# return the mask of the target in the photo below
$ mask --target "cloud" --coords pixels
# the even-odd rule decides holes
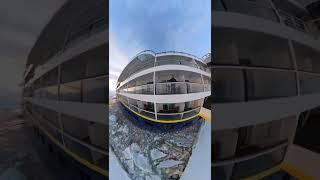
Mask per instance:
[[[201,57],[210,51],[211,15],[210,0],[201,0],[197,1],[191,0],[179,0],[169,1],[155,0],[151,2],[146,0],[132,1],[133,0],[121,1],[114,0],[110,2],[110,18],[109,47],[110,57],[109,61],[110,83],[109,89],[115,90],[116,85],[116,81],[124,68],[135,55],[143,50],[152,50],[156,52],[175,50],[187,52]]]
[[[133,36],[131,31],[128,29],[123,35],[122,33],[122,38],[126,41],[122,42],[126,45],[123,49],[119,44],[119,40],[115,38],[111,31],[109,33],[109,75],[110,73],[109,80],[109,91],[115,91],[116,89],[116,83],[122,71],[125,67],[135,55],[139,52],[143,50],[142,46],[134,38],[130,38]]]

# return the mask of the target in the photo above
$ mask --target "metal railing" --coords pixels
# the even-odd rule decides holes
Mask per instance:
[[[201,107],[197,107],[193,109],[182,112],[176,113],[161,113],[157,112],[157,117],[155,116],[155,112],[148,111],[133,105],[126,102],[124,102],[120,101],[124,104],[131,110],[137,113],[148,117],[151,118],[158,120],[179,120],[191,117],[194,115],[195,115],[200,112]],[[159,118],[160,117],[162,118]]]

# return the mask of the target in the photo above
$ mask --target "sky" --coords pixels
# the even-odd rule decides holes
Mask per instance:
[[[22,0],[5,0],[1,1],[0,12],[0,109],[19,105],[21,98],[21,88],[19,85],[22,81],[23,72],[25,67],[27,57],[31,49],[42,29],[46,24],[58,8],[62,5],[65,0],[34,0],[30,1]]]
[[[151,50],[155,52],[170,51],[180,51],[192,54],[201,57],[211,51],[211,7],[210,0],[148,0],[110,0],[109,3],[109,75],[109,94],[114,95],[117,80],[122,71],[132,58],[140,52],[144,50]]]

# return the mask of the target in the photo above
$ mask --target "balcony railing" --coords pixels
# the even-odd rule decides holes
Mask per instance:
[[[263,2],[263,1],[258,3],[245,1],[217,0],[213,5],[213,9],[216,11],[227,11],[232,12],[249,15],[250,16],[254,16],[262,18],[276,22],[285,24],[285,25],[297,30],[308,34],[314,37],[318,37],[319,36],[319,32],[311,32],[311,28],[309,27],[315,24],[311,22],[307,26],[307,23],[301,19],[295,16],[276,7],[274,7],[269,3],[267,1]]]
[[[160,120],[169,120],[167,121],[174,120],[179,120],[189,118],[196,115],[200,112],[200,108],[202,107],[198,107],[194,109],[193,109],[178,113],[157,113],[157,118],[155,117],[155,113],[150,111],[145,110],[130,104],[129,105],[129,109],[141,115],[145,116],[149,118]],[[126,105],[128,105],[128,104],[121,101],[123,103]]]

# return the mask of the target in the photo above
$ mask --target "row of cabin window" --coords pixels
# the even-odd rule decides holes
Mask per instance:
[[[210,84],[206,84],[194,83],[196,84],[188,83],[177,83],[172,82],[168,83],[160,83],[155,85],[155,92],[154,89],[154,85],[152,84],[145,85],[132,87],[126,89],[122,89],[118,92],[124,93],[139,94],[146,94],[153,95],[151,94],[160,95],[183,94],[195,93],[202,92],[206,92],[211,91],[211,86]]]
[[[174,103],[158,103],[156,104],[157,108],[156,108],[158,113],[180,113],[201,107],[203,105],[204,99],[198,99],[200,100],[188,101],[190,102]],[[119,95],[118,96],[119,100],[127,105],[131,105],[135,107],[137,107],[146,111],[148,111],[154,113],[154,103],[152,102],[147,102],[134,99]]]
[[[106,44],[100,46],[85,52],[61,64],[61,83],[65,83],[68,82],[96,76],[108,74],[107,59],[107,48]],[[35,81],[33,85],[35,89],[42,87],[54,85],[58,83],[58,66],[45,74],[40,78]]]
[[[213,43],[213,49],[214,53],[213,64],[220,65],[239,65],[246,66],[269,67],[288,69],[294,69],[294,65],[290,51],[288,40],[260,33],[243,30],[226,28],[217,28],[213,33],[214,38]],[[320,73],[320,51],[311,48],[294,41],[293,42],[293,48],[296,59],[298,70],[302,71],[315,72]]]
[[[213,69],[213,102],[226,102],[247,101],[260,99],[264,99],[295,96],[297,95],[297,90],[296,77],[294,72],[282,71],[265,70],[253,69]],[[312,75],[307,73],[299,72],[300,89],[300,93],[303,94],[320,93],[320,76]]]
[[[156,83],[177,82],[184,82],[197,83],[202,84],[202,82],[205,84],[209,84],[212,82],[211,81],[210,77],[203,75],[203,82],[199,73],[196,73],[187,71],[175,70],[167,70],[165,71],[159,71],[155,72],[155,81]],[[144,75],[130,81],[121,87],[120,90],[122,89],[134,87],[143,85],[152,84],[153,84],[153,81],[154,73],[151,73]]]
[[[223,161],[227,159],[234,159],[240,157],[248,156],[257,154],[275,146],[286,142],[295,130],[295,116],[275,120],[265,123],[257,125],[253,125],[237,128],[217,131],[213,132],[212,137],[213,140],[212,145],[213,159],[214,163],[218,161]],[[240,162],[235,164],[231,163],[227,165],[214,167],[215,177],[220,180],[223,175],[223,170],[226,168],[233,168],[233,173],[230,174],[237,179],[250,176],[256,174],[260,171],[263,171],[272,167],[279,163],[283,160],[286,150],[286,146],[279,149],[258,157]],[[253,164],[259,164],[259,166],[250,166]]]
[[[155,57],[151,55],[147,54],[142,54],[130,62],[123,71],[122,75],[121,75],[119,80],[122,81],[126,79],[132,75],[143,70],[154,67],[154,66],[169,65],[183,65],[200,69],[207,72],[211,71],[207,68],[205,64],[187,57],[182,56],[178,55],[169,55],[157,57],[156,62],[155,64]]]
[[[34,91],[34,95],[32,95],[36,98],[42,98],[56,100],[60,99],[62,101],[74,101],[78,102],[99,103],[106,103],[108,99],[107,94],[108,90],[107,83],[107,77],[103,76],[105,77],[100,77],[94,78],[75,81],[66,83],[60,84],[60,90],[58,93],[58,85],[50,86],[44,88],[40,88]]]

